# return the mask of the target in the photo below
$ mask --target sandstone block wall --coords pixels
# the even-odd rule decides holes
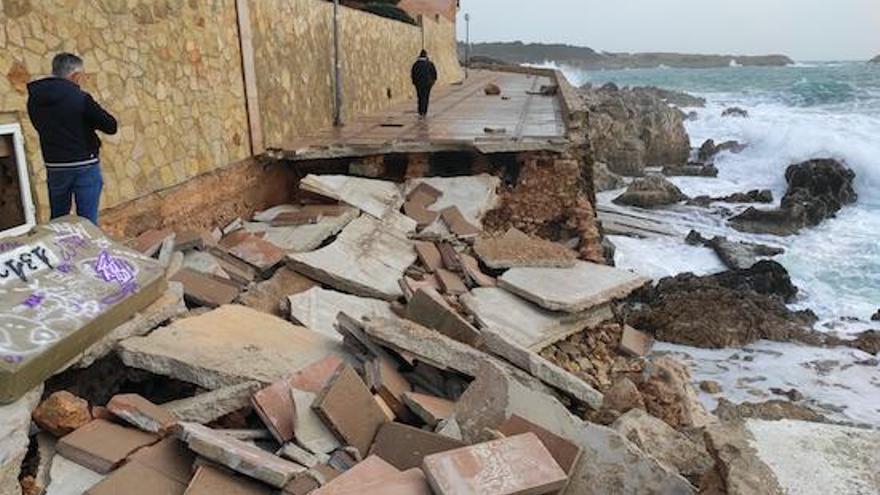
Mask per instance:
[[[104,140],[105,191],[102,208],[114,207],[186,182],[199,175],[211,172],[250,157],[250,138],[235,0],[95,0],[89,1],[49,0],[0,0],[0,112],[17,112],[25,132],[27,155],[39,216],[48,217],[48,200],[38,138],[26,115],[26,82],[49,74],[52,55],[64,50],[82,54],[91,77],[85,87],[120,119],[120,134]],[[266,146],[283,146],[306,132],[332,124],[332,5],[322,0],[249,0],[262,127]],[[423,29],[343,7],[342,26],[345,80],[345,115],[349,117],[378,110],[409,95],[408,69],[421,47]],[[436,16],[424,19],[425,44],[436,58],[444,84],[461,78],[455,51],[455,24]]]

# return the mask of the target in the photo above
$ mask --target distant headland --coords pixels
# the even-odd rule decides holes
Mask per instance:
[[[795,63],[792,59],[784,55],[745,56],[741,55],[713,55],[666,53],[618,53],[598,52],[590,48],[559,44],[539,44],[516,42],[502,42],[498,43],[482,43],[472,44],[470,53],[472,61],[484,63],[541,63],[548,61],[589,69],[614,69],[667,67],[674,68],[716,68],[732,66],[785,66]],[[464,54],[464,45],[460,43],[460,51]]]
[[[878,56],[870,60],[869,63],[871,63],[880,64],[880,55],[878,55]]]

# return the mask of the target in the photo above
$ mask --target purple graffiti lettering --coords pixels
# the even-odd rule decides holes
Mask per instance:
[[[17,355],[5,355],[7,356],[3,356],[3,360],[8,363],[12,364],[16,364],[21,362],[24,360],[23,356]]]
[[[115,282],[121,286],[131,283],[135,280],[134,275],[134,271],[131,265],[123,259],[114,257],[106,250],[100,252],[95,265],[95,270],[100,277],[106,282]]]
[[[22,244],[17,242],[3,242],[5,243],[0,243],[0,253],[13,250],[18,248],[22,246]]]
[[[138,290],[138,286],[136,282],[132,282],[122,286],[119,292],[106,296],[101,301],[102,306],[111,306],[121,302],[131,295],[135,294]]]
[[[54,243],[61,249],[61,255],[64,261],[69,261],[75,258],[78,254],[80,249],[87,247],[88,241],[80,235],[74,234],[57,238]]]
[[[32,294],[24,301],[23,305],[24,305],[32,309],[38,307],[45,299],[45,295],[39,294]]]
[[[71,264],[67,263],[63,263],[56,268],[59,272],[67,274],[72,272],[74,267]]]

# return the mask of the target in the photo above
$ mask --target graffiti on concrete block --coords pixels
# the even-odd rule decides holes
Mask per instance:
[[[58,261],[57,257],[44,243],[40,243],[32,246],[22,246],[11,251],[0,254],[0,285],[11,280],[17,280],[27,283],[31,277],[40,272],[53,269],[57,265]]]

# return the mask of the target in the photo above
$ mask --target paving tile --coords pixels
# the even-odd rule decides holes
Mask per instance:
[[[313,205],[329,210],[333,215],[322,213],[317,222],[307,224],[291,226],[274,226],[267,229],[263,239],[290,253],[300,253],[313,251],[317,249],[328,239],[342,231],[348,224],[359,216],[359,210],[348,206]]]
[[[456,312],[437,291],[428,288],[418,290],[407,305],[407,318],[426,327],[431,328],[453,339],[476,347],[480,341],[481,333]]]
[[[439,495],[514,495],[547,494],[561,490],[567,482],[567,475],[562,470],[535,434],[530,433],[466,447],[429,456],[424,459],[423,469],[434,491]]]
[[[468,221],[457,207],[453,206],[442,210],[440,215],[452,233],[459,237],[466,238],[472,238],[477,236],[482,233],[482,230]]]
[[[436,276],[443,291],[450,295],[460,295],[469,291],[460,276],[448,270],[442,269],[437,269]]]
[[[350,495],[354,493],[358,493],[367,485],[386,478],[400,474],[397,469],[377,456],[373,455],[367,458],[322,487],[318,490],[312,493],[312,495]]]
[[[304,467],[282,459],[250,444],[235,439],[223,433],[198,424],[190,423],[180,423],[180,438],[188,445],[191,450],[205,458],[240,473],[280,489],[293,479],[295,474],[306,471]]]
[[[240,230],[228,235],[220,240],[220,245],[226,248],[231,254],[244,261],[256,268],[258,272],[265,273],[282,262],[286,254],[284,250],[277,246],[261,238],[243,230]]]
[[[434,243],[422,241],[416,241],[414,244],[419,260],[425,265],[430,273],[434,273],[437,269],[442,267],[443,261],[440,252]]]
[[[175,438],[167,438],[154,445],[138,450],[128,458],[129,463],[138,463],[161,473],[168,478],[175,480],[185,485],[189,483],[192,476],[192,468],[194,460],[194,455],[181,441]]]
[[[174,249],[177,251],[187,251],[195,249],[199,249],[200,250],[212,245],[215,243],[209,232],[202,230],[185,230],[176,233]]]
[[[181,268],[170,280],[183,284],[185,297],[189,301],[197,305],[213,308],[230,303],[236,299],[240,292],[239,287],[227,281],[198,272],[189,268]]]
[[[286,317],[289,304],[288,297],[304,292],[317,286],[316,282],[292,270],[288,267],[282,265],[270,279],[256,284],[248,288],[246,292],[239,296],[238,303],[266,313],[281,317]]]
[[[137,449],[154,444],[160,440],[159,436],[139,430],[118,425],[98,418],[60,439],[57,445],[57,453],[93,471],[103,474],[109,473]]]
[[[276,441],[282,444],[288,442],[294,438],[294,423],[296,415],[295,405],[292,399],[289,382],[285,379],[271,385],[254,394],[252,401],[255,411]]]
[[[441,290],[439,283],[434,275],[429,275],[421,280],[419,280],[409,277],[405,277],[400,280],[400,285],[402,289],[404,297],[407,301],[411,301],[417,291],[421,289],[429,289],[437,291]]]
[[[620,352],[632,357],[643,357],[649,354],[653,346],[654,341],[653,337],[646,333],[638,330],[626,324],[624,329],[619,347]]]
[[[439,213],[427,209],[423,203],[414,201],[408,201],[404,203],[403,208],[404,214],[416,222],[418,230],[429,226],[437,220],[440,215]]]
[[[582,453],[582,449],[577,445],[570,441],[543,428],[517,415],[513,415],[498,427],[497,431],[508,437],[519,435],[531,432],[535,434],[550,453],[565,473],[571,474]]]
[[[471,286],[486,287],[495,287],[497,283],[496,279],[484,273],[480,267],[478,260],[469,254],[460,253],[459,258],[465,275],[467,280]]]
[[[153,229],[143,233],[132,241],[131,247],[146,256],[151,257],[158,254],[164,242],[168,239],[174,239],[175,235],[174,231],[168,229],[158,230]]]
[[[343,312],[353,318],[360,320],[365,317],[396,318],[395,314],[391,309],[390,302],[383,300],[356,296],[318,287],[314,287],[306,291],[288,297],[291,320],[332,339],[341,341],[342,337],[335,329],[338,313]]]
[[[231,254],[229,251],[221,246],[213,246],[208,251],[211,255],[215,257],[223,270],[229,275],[230,279],[241,287],[247,286],[257,278],[257,271],[254,267]]]
[[[436,211],[440,211],[448,207],[456,206],[468,222],[476,226],[481,226],[482,217],[497,206],[499,199],[497,192],[501,184],[501,178],[488,174],[480,174],[482,175],[454,177],[432,177],[416,178],[407,182],[406,189],[408,191],[428,185],[443,193],[430,208]],[[477,131],[482,135],[482,127]]]
[[[531,236],[516,229],[511,229],[501,236],[481,236],[475,241],[474,251],[487,266],[494,269],[505,269],[517,267],[540,267],[563,268],[573,267],[577,260],[577,254],[558,243]]]
[[[209,466],[200,466],[186,490],[185,495],[268,495],[272,493],[271,489],[264,485],[240,476],[233,475]]]
[[[404,394],[404,403],[426,424],[432,428],[436,428],[441,421],[444,421],[450,417],[454,411],[455,403],[447,399],[435,396],[414,392],[408,392]]]
[[[318,414],[337,434],[345,443],[357,449],[362,455],[368,452],[378,430],[382,424],[386,423],[386,416],[375,402],[368,388],[350,365],[343,364],[322,392],[317,398],[313,407]]]
[[[250,381],[221,388],[186,398],[162,404],[162,407],[168,410],[180,421],[192,422],[204,424],[210,423],[233,412],[246,408],[251,404],[251,396],[263,387],[262,383]]]
[[[362,490],[358,491],[358,495],[432,495],[432,491],[422,470],[418,468],[414,468],[401,473],[386,477],[364,486]]]
[[[437,245],[437,247],[440,252],[444,267],[448,270],[454,272],[461,272],[463,268],[459,256],[459,254],[451,244],[447,242],[444,242]]]
[[[368,360],[365,366],[366,382],[372,391],[378,394],[391,409],[397,417],[403,419],[407,418],[409,412],[403,401],[404,394],[412,390],[412,386],[399,371],[399,366],[388,356],[384,354]]]
[[[429,455],[465,447],[465,443],[439,434],[419,429],[399,423],[387,423],[380,428],[370,452],[371,455],[377,455],[398,469],[403,471],[421,466],[424,458]]]
[[[336,436],[313,409],[317,394],[297,389],[291,387],[290,392],[295,405],[296,419],[294,423],[295,438],[297,443],[313,453],[320,454],[329,454],[342,446]]]
[[[399,187],[394,182],[340,175],[309,175],[300,181],[300,189],[343,202],[360,209],[377,219],[385,219],[400,215],[398,211],[404,202],[404,198]]]
[[[126,464],[86,491],[84,495],[183,495],[186,490],[186,484],[166,476],[162,473],[142,464],[135,462]]]
[[[161,407],[136,394],[120,394],[112,397],[106,407],[115,416],[144,431],[158,434],[164,436],[168,434],[178,421],[173,414]]]
[[[410,190],[406,197],[406,201],[411,201],[419,203],[425,206],[430,206],[438,201],[443,196],[443,192],[427,183],[423,182],[418,184]]]
[[[335,355],[331,355],[314,362],[293,373],[287,381],[292,387],[315,394],[319,394],[333,376],[336,370],[343,363],[343,359]]]

